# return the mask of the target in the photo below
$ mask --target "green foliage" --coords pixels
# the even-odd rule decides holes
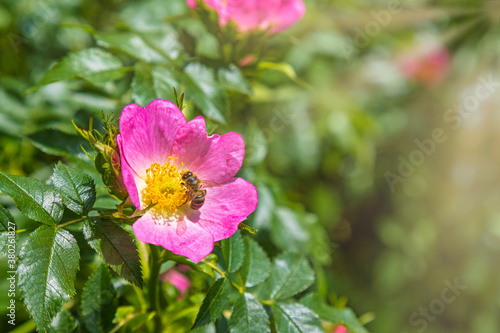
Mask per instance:
[[[221,241],[222,252],[225,260],[227,271],[230,273],[237,271],[241,266],[243,262],[244,254],[244,245],[243,240],[239,231],[237,231],[234,235],[227,239]]]
[[[88,219],[84,222],[83,231],[85,238],[89,244],[114,271],[130,282],[142,288],[143,283],[140,260],[137,250],[136,244],[128,232],[116,224],[107,219],[94,218]]]
[[[79,267],[79,249],[75,238],[67,231],[50,226],[42,226],[29,235],[19,254],[20,261],[17,271],[22,297],[39,330],[45,331],[61,308],[75,293],[74,281]]]
[[[271,269],[271,264],[269,259],[267,255],[257,242],[252,239],[246,236],[244,240],[245,243],[244,260],[243,264],[241,268],[241,273],[242,279],[244,283],[247,288],[255,286],[261,283],[267,279],[270,273]]]
[[[40,80],[36,89],[46,84],[57,81],[78,78],[84,79],[97,86],[103,86],[110,81],[118,79],[126,73],[126,69],[124,69],[120,60],[111,54],[98,48],[89,48],[70,54],[50,68]]]
[[[52,129],[46,129],[27,135],[32,140],[34,145],[42,151],[47,154],[66,157],[70,158],[79,155],[84,155],[81,146],[84,145],[86,149],[90,148],[80,137],[58,130]]]
[[[255,333],[266,333],[271,332],[268,316],[264,308],[258,300],[250,293],[245,293],[240,295],[235,304],[229,323],[230,332]]]
[[[202,64],[198,63],[189,63],[184,67],[181,77],[185,86],[185,93],[194,99],[196,104],[200,107],[204,115],[209,118],[220,123],[226,123],[229,110],[227,98],[224,91],[217,82],[215,74],[213,69]]]
[[[116,293],[112,284],[110,275],[106,266],[100,265],[88,280],[83,290],[82,299],[82,313],[85,324],[90,333],[94,333],[105,332],[109,331],[117,308],[117,304]]]
[[[312,293],[307,295],[301,299],[300,303],[316,313],[320,319],[330,323],[341,324],[349,328],[350,331],[354,333],[367,333],[368,331],[361,325],[356,316],[352,310],[348,308],[335,308],[327,305],[324,301],[317,293]]]
[[[328,239],[325,231],[323,227],[319,225],[316,215],[296,211],[287,207],[275,207],[274,214],[274,218],[271,223],[271,236],[275,244],[285,251],[299,251],[314,256],[317,260],[323,264],[327,264],[330,258],[331,251]]]
[[[0,256],[7,256],[8,242],[9,238],[7,233],[10,229],[12,232],[14,225],[15,227],[15,222],[14,218],[10,212],[4,207],[0,204]],[[10,226],[9,224],[10,221]],[[17,234],[16,237],[17,239]]]
[[[171,59],[175,59],[181,51],[181,47],[176,34],[172,29],[165,27],[162,31],[158,32],[141,33],[137,32],[121,32],[99,33],[95,33],[94,36],[97,41],[98,45],[108,48],[118,50],[138,60],[150,63],[161,63]]]
[[[318,317],[314,312],[300,304],[281,304],[277,303],[271,307],[274,318],[276,327],[276,332],[281,333],[320,333],[324,332]]]
[[[217,15],[200,4],[198,12],[188,10],[184,0],[163,1],[155,0],[94,3],[78,0],[58,5],[56,16],[50,16],[44,3],[20,7],[10,0],[0,6],[0,32],[17,31],[21,45],[0,43],[6,54],[0,68],[9,75],[0,77],[0,142],[4,151],[0,159],[0,194],[12,197],[26,220],[5,200],[5,205],[14,213],[20,230],[15,239],[27,240],[21,250],[22,296],[40,331],[69,332],[76,330],[112,332],[154,331],[185,332],[191,327],[201,332],[315,332],[321,329],[319,320],[344,322],[352,331],[364,329],[350,309],[327,306],[322,300],[334,292],[345,292],[346,284],[338,283],[337,267],[328,269],[338,234],[334,227],[339,220],[355,220],[344,216],[344,206],[353,207],[370,188],[376,152],[375,135],[378,100],[360,98],[365,86],[351,83],[357,75],[338,75],[350,67],[338,61],[343,33],[309,29],[307,14],[302,28],[272,35],[264,31],[242,34],[232,22],[220,30]],[[206,116],[208,134],[235,131],[242,134],[246,142],[245,164],[238,175],[257,185],[260,205],[235,235],[220,242],[221,246],[199,263],[163,250],[154,257],[148,247],[132,238],[129,226],[144,213],[129,205],[125,189],[119,196],[113,189],[119,168],[115,137],[118,131],[96,120],[94,129],[106,131],[106,144],[117,158],[75,135],[70,119],[77,129],[102,110],[105,118],[133,102],[143,107],[156,98],[179,100],[175,88],[189,106],[182,109],[188,121],[198,115]],[[53,287],[47,295],[40,280],[28,279],[27,262],[37,262],[28,269],[47,268],[47,275],[62,271],[66,264],[72,267],[46,287]],[[188,289],[181,291],[168,278],[170,269],[190,280]],[[5,222],[15,220],[0,206],[0,240],[6,240]],[[303,298],[300,304],[296,302],[310,287],[324,298]],[[75,260],[82,256],[81,272],[75,277]],[[33,220],[50,225],[32,231],[37,225]],[[62,249],[62,235],[72,240]],[[19,313],[20,322],[29,320],[28,314]],[[306,91],[308,81],[315,83],[314,90]],[[307,11],[321,11],[310,2]],[[73,280],[81,295],[74,296]],[[75,239],[86,244],[77,249]],[[335,317],[324,318],[331,311],[335,311]],[[111,278],[107,266],[117,273]],[[381,94],[380,101],[393,98]],[[29,276],[42,276],[35,270]],[[153,275],[160,270],[160,281]],[[332,259],[339,260],[340,250]]]
[[[75,168],[71,168],[59,162],[54,169],[54,173],[51,179],[53,183],[59,190],[63,198],[63,202],[69,209],[78,214],[82,215],[82,214],[86,215],[92,208],[96,199],[95,185],[92,177]]]
[[[145,106],[146,105],[153,100],[159,98],[174,101],[174,96],[173,87],[177,87],[179,84],[174,74],[171,69],[164,65],[154,65],[138,62],[135,67],[135,75],[131,85],[132,93],[132,97],[135,103]]]
[[[50,333],[64,333],[73,332],[77,329],[78,325],[74,317],[66,310],[61,310],[53,320],[47,331]]]
[[[210,287],[198,313],[192,329],[200,328],[216,320],[221,315],[229,300],[229,296],[231,291],[231,286],[226,278],[220,278]]]
[[[218,70],[218,75],[221,86],[225,89],[229,91],[233,91],[248,95],[252,93],[251,87],[237,66],[233,64],[229,64],[227,67],[223,67]]]
[[[314,281],[314,272],[309,265],[305,257],[296,253],[289,252],[281,255],[274,259],[270,275],[268,279],[265,283],[260,293],[260,296],[265,299],[271,299],[276,300],[288,298],[308,288]]]
[[[0,170],[0,194],[10,196],[15,202],[20,211],[28,217],[32,219],[52,226],[58,224],[62,217],[64,208],[62,198],[58,191],[52,187],[44,184],[41,181],[31,178],[7,174]]]

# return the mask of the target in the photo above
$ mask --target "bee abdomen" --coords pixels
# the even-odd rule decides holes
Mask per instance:
[[[199,210],[203,205],[205,201],[206,191],[207,190],[200,190],[195,193],[195,197],[192,199],[190,207],[195,210]]]

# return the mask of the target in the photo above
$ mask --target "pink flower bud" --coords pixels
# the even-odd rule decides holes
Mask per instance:
[[[348,330],[345,326],[341,325],[339,325],[334,328],[334,330],[330,333],[347,333],[348,331]]]
[[[179,272],[174,268],[170,268],[170,269],[163,273],[160,277],[161,281],[163,282],[167,282],[169,283],[178,289],[181,295],[184,295],[191,286],[191,281],[188,277],[183,274]]]

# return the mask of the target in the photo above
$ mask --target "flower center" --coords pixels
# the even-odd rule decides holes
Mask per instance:
[[[156,214],[173,212],[186,203],[188,198],[179,168],[182,167],[182,162],[180,167],[174,166],[178,158],[169,157],[168,162],[162,165],[155,162],[146,171],[146,177],[145,181],[147,185],[143,191],[142,200],[145,206],[156,204],[153,208]]]

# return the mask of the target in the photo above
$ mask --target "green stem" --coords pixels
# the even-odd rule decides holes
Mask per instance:
[[[215,265],[208,261],[202,261],[205,263],[215,270],[216,271],[223,277],[227,279],[232,286],[237,289],[239,293],[243,294],[245,291],[245,287],[238,284],[229,278],[225,272],[221,270]]]
[[[68,225],[80,222],[85,220],[89,217],[85,217],[81,218],[69,221],[62,224],[57,225],[56,227],[58,228],[62,228]]]
[[[161,264],[159,260],[159,252],[158,247],[154,245],[150,245],[151,255],[151,266],[148,290],[149,292],[149,301],[150,309],[157,313],[154,318],[154,333],[160,333],[162,324],[160,313],[159,300],[158,296],[159,290],[158,291],[159,279],[159,275]]]
[[[265,305],[271,306],[275,304],[273,300],[263,300],[259,298],[257,298],[258,301]]]

